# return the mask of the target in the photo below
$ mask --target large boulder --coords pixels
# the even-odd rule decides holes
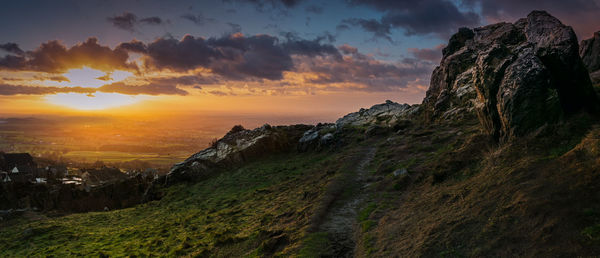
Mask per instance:
[[[591,78],[594,84],[600,84],[600,31],[594,33],[592,38],[581,41],[579,52],[580,55],[584,64],[588,70]]]
[[[571,27],[565,25],[545,11],[533,11],[525,18],[520,19],[514,23],[499,23],[473,29],[463,28],[453,35],[444,49],[441,63],[433,72],[430,85],[422,105],[426,118],[433,120],[452,119],[459,115],[471,113],[476,114],[485,130],[499,140],[505,141],[532,131],[543,125],[557,120],[566,115],[582,110],[597,111],[598,104],[588,73],[579,56],[579,49],[576,36]]]

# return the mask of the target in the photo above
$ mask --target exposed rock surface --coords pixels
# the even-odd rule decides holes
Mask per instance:
[[[193,181],[209,176],[217,169],[230,167],[273,153],[277,153],[294,150],[303,134],[312,127],[307,125],[277,126],[265,125],[253,130],[233,130],[217,141],[214,145],[191,156],[183,162],[174,165],[166,177],[167,182],[186,181],[190,180]]]
[[[374,124],[381,124],[389,126],[393,125],[396,122],[412,114],[418,110],[418,105],[401,104],[388,100],[384,103],[375,105],[368,109],[361,108],[358,112],[348,114],[336,121],[336,127],[340,128],[349,125],[354,126],[358,126]]]
[[[335,131],[336,127],[335,124],[325,124],[319,123],[314,127],[305,132],[299,140],[298,145],[298,151],[306,151],[310,149],[321,149],[333,143],[335,136],[331,132]]]
[[[514,23],[499,23],[474,29],[462,28],[452,36],[443,52],[443,58],[439,66],[433,72],[430,85],[422,105],[426,117],[433,120],[454,118],[461,115],[476,113],[485,130],[499,140],[508,140],[515,136],[523,135],[563,116],[584,109],[591,111],[597,110],[598,103],[587,72],[579,55],[579,49],[576,36],[571,27],[564,25],[557,19],[543,11],[533,11],[525,18],[520,19]]]
[[[600,31],[597,31],[592,38],[581,41],[579,52],[583,62],[588,70],[593,83],[598,84],[600,83]]]

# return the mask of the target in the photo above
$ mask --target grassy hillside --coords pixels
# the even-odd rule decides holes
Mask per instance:
[[[531,135],[507,144],[498,144],[481,133],[478,122],[473,119],[433,125],[414,124],[398,132],[390,130],[373,135],[365,135],[365,128],[352,128],[342,133],[342,143],[336,147],[319,151],[284,153],[266,157],[194,184],[179,184],[166,188],[162,199],[123,210],[77,214],[54,218],[35,216],[4,222],[0,231],[0,256],[75,255],[145,256],[149,255],[226,257],[295,255],[303,257],[334,256],[342,252],[359,256],[387,257],[392,255],[457,257],[466,256],[568,256],[600,254],[600,128],[593,118],[583,115],[556,126],[547,126]],[[349,218],[351,239],[340,238],[334,225]]]
[[[225,171],[219,175],[195,184],[180,184],[167,188],[164,198],[132,208],[105,212],[94,212],[55,218],[22,219],[5,223],[0,231],[0,256],[30,256],[40,254],[61,256],[103,254],[112,256],[135,255],[200,255],[225,256],[234,257],[243,255],[260,256],[276,253],[286,254],[296,252],[300,247],[301,240],[311,223],[311,215],[319,206],[320,200],[326,197],[324,190],[329,183],[344,175],[352,161],[353,150],[361,148],[357,144],[342,153],[329,152],[275,155],[246,165],[234,171]]]

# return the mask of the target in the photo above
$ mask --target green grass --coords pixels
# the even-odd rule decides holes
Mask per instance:
[[[303,241],[303,245],[299,252],[299,257],[318,257],[325,256],[328,252],[330,247],[328,233],[324,232],[317,232],[315,233],[311,233],[307,235]]]
[[[326,174],[318,169],[332,156],[326,153],[316,154],[276,155],[268,159],[251,163],[239,169],[224,173],[193,185],[178,184],[168,188],[163,199],[131,208],[106,212],[94,212],[20,223],[0,229],[0,257],[45,255],[64,256],[96,256],[102,254],[112,256],[147,256],[151,255],[166,256],[195,255],[225,256],[264,255],[260,247],[275,231],[293,243],[302,237],[302,228],[308,224],[308,214],[312,208],[311,200],[303,197],[303,192],[319,192],[324,185]]]
[[[369,203],[368,205],[359,212],[358,217],[359,222],[361,222],[367,220],[372,212],[377,208],[377,204],[375,203]]]

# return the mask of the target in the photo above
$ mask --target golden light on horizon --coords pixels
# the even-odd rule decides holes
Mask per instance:
[[[109,93],[97,92],[93,94],[69,93],[61,93],[53,95],[49,95],[44,98],[51,104],[72,108],[74,109],[87,111],[100,110],[125,106],[135,104],[143,100],[151,98],[150,96],[130,95],[115,93]]]

